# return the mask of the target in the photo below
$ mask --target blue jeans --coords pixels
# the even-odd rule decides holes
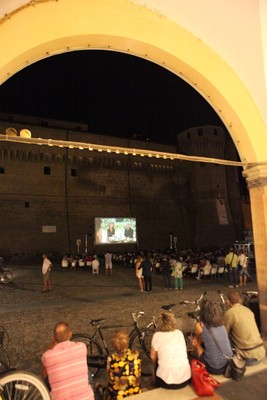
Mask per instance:
[[[229,274],[229,282],[231,286],[235,286],[238,285],[237,266],[236,268],[230,268],[228,272]]]
[[[171,277],[169,273],[167,274],[163,274],[164,288],[169,289],[171,288]]]

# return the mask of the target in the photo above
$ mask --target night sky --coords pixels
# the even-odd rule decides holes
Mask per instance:
[[[129,138],[135,138],[160,143],[176,145],[176,135],[190,127],[209,124],[223,126],[222,122],[207,102],[189,85],[175,75],[153,63],[127,54],[105,51],[88,50],[67,53],[45,59],[34,64],[17,73],[0,87],[0,111],[25,115],[84,123],[88,124],[89,132],[94,133]]]

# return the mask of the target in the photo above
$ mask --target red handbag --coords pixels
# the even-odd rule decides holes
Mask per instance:
[[[221,383],[219,382],[210,375],[206,369],[205,365],[199,361],[195,359],[194,358],[191,362],[191,367],[192,373],[191,380],[194,390],[198,396],[213,396],[214,394],[215,387],[217,387],[221,386]]]

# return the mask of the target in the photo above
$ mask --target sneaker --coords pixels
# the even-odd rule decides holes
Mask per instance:
[[[227,286],[230,288],[231,288],[235,287],[232,285]]]
[[[238,288],[238,285],[235,285],[236,288]]]

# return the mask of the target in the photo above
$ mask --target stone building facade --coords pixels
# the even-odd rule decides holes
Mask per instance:
[[[136,217],[138,240],[137,245],[113,245],[113,251],[130,251],[138,249],[165,249],[173,246],[172,238],[177,238],[176,248],[220,246],[227,246],[239,238],[242,231],[242,215],[236,168],[232,168],[228,171],[225,167],[208,164],[204,166],[196,163],[160,159],[129,155],[45,146],[22,144],[2,141],[0,151],[0,221],[0,254],[7,259],[18,260],[35,258],[44,252],[61,254],[77,252],[77,240],[81,240],[79,252],[103,252],[107,249],[103,245],[96,248],[94,242],[94,217]],[[132,140],[89,134],[85,125],[0,114],[0,134],[5,134],[5,130],[11,126],[19,132],[25,125],[31,132],[33,137],[106,144],[116,146],[152,149],[176,154],[177,149],[173,147]],[[212,127],[202,127],[185,132],[178,136],[179,152],[223,158],[230,148],[234,149],[223,129]],[[219,200],[223,200],[225,205],[224,212],[220,214],[216,208]]]

